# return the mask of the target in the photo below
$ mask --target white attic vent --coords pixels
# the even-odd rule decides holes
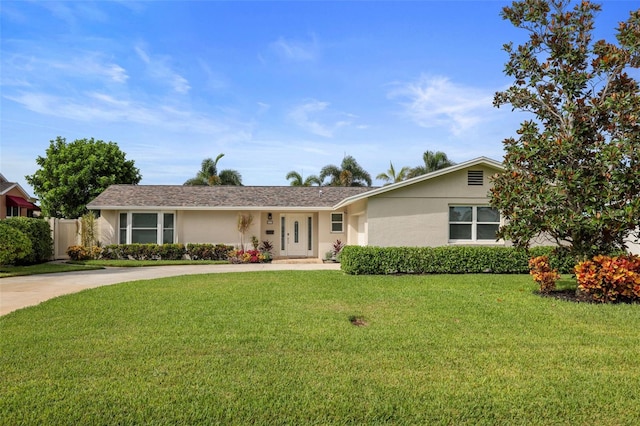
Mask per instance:
[[[469,170],[468,173],[468,185],[471,186],[482,186],[484,182],[483,175],[483,171],[481,170]]]

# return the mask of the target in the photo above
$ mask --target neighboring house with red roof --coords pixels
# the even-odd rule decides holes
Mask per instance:
[[[87,205],[89,209],[100,212],[100,239],[103,244],[156,243],[220,243],[238,245],[240,241],[236,220],[240,214],[253,215],[252,226],[245,235],[245,243],[253,236],[273,243],[275,257],[310,257],[323,258],[337,240],[353,245],[402,246],[438,246],[462,244],[503,245],[508,244],[494,239],[501,222],[500,213],[489,206],[489,177],[503,168],[501,163],[484,157],[476,159],[401,182],[378,188],[356,187],[234,186],[132,185],[112,185]]]
[[[4,219],[7,217],[23,216],[24,217],[33,217],[35,212],[39,212],[40,208],[34,204],[36,200],[27,193],[18,183],[10,182],[0,173],[0,219]]]

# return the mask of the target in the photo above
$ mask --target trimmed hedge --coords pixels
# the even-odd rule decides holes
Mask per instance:
[[[34,264],[46,262],[51,259],[53,252],[53,240],[51,234],[51,229],[48,223],[42,219],[23,217],[11,217],[3,220],[3,223],[17,229],[25,234],[31,243],[31,250],[29,254],[17,262],[19,264]]]
[[[512,247],[458,246],[434,247],[383,247],[361,246],[347,246],[342,249],[341,258],[341,269],[346,273],[356,275],[378,275],[403,273],[408,274],[444,274],[483,273],[516,274],[529,273],[529,266],[528,262],[530,258],[543,255],[549,256],[552,266],[563,273],[571,273],[575,263],[565,250],[557,251],[552,247],[535,247],[528,251],[516,249]]]
[[[186,248],[187,254],[194,260],[227,260],[229,253],[235,249],[233,246],[222,244],[193,243],[188,243]]]
[[[189,243],[186,247],[182,244],[124,244],[110,245],[106,246],[102,249],[101,258],[106,259],[125,259],[146,260],[150,259],[177,260],[183,259],[186,254],[193,260],[228,260],[228,253],[234,249],[233,246],[222,244],[197,244]]]
[[[119,244],[105,246],[102,251],[101,257],[104,259],[123,259],[146,260],[152,259],[173,260],[179,260],[183,258],[186,252],[184,244]]]
[[[0,265],[13,265],[24,261],[24,259],[32,254],[32,245],[30,240],[25,233],[12,226],[5,224],[5,221],[0,221]]]

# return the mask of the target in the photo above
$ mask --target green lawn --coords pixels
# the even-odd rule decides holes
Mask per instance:
[[[288,271],[187,276],[107,286],[63,297],[0,317],[0,424],[443,424],[636,425],[640,418],[640,305],[603,305],[579,304],[538,297],[530,276],[489,275],[423,276],[347,276],[338,271]],[[356,316],[367,325],[355,326],[349,321]]]
[[[158,266],[190,265],[221,264],[229,264],[229,262],[225,260],[214,260],[216,261],[208,260],[128,260],[114,259],[112,260],[97,260],[75,261],[68,261],[72,264],[105,267],[135,267]]]
[[[43,263],[41,264],[22,266],[18,266],[0,265],[0,278],[6,277],[30,275],[50,273],[68,272],[75,271],[88,270],[103,269],[102,265],[95,264],[91,265],[79,264],[55,263]]]

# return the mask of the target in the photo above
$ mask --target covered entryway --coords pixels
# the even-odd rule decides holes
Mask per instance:
[[[305,257],[313,255],[313,220],[312,215],[306,214],[283,214],[281,217],[281,256],[292,257]]]

